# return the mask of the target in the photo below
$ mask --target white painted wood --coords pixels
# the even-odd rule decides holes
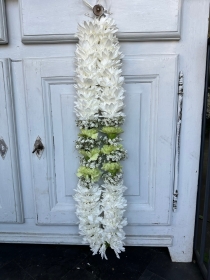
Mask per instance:
[[[129,159],[124,162],[125,184],[128,188],[127,195],[128,202],[127,217],[130,225],[157,224],[170,224],[170,218],[172,198],[174,160],[177,89],[174,82],[177,78],[177,55],[160,56],[126,57],[123,62],[127,95],[125,112],[127,116],[124,128],[125,133],[123,137],[125,145],[130,151]],[[75,216],[75,205],[72,196],[77,183],[76,172],[79,165],[77,152],[74,146],[74,142],[77,137],[77,132],[73,110],[74,94],[73,80],[74,70],[74,58],[55,59],[29,59],[24,61],[24,69],[26,88],[31,148],[33,151],[33,144],[39,135],[46,149],[39,161],[35,154],[31,154],[32,165],[38,224],[76,224],[77,220]],[[141,120],[137,126],[136,120]],[[132,149],[129,148],[132,141]],[[162,192],[162,196],[157,194]]]
[[[180,143],[180,167],[178,188],[179,192],[178,206],[177,213],[173,213],[173,223],[174,243],[173,247],[169,248],[170,254],[173,261],[181,262],[188,262],[192,260],[193,243],[196,200],[200,150],[200,137],[204,87],[205,71],[206,49],[206,44],[208,28],[209,8],[209,0],[200,2],[196,1],[185,1],[185,4],[183,14],[187,16],[182,32],[184,46],[180,47],[180,56],[183,55],[183,60],[180,60],[180,70],[182,70],[184,74],[184,92],[182,118],[182,127]],[[198,15],[197,10],[203,15],[203,22],[198,27],[192,19]],[[195,45],[192,49],[192,41]],[[196,58],[196,62],[190,62]]]
[[[15,114],[16,128],[17,126],[16,133],[18,141],[17,142],[17,147],[19,159],[20,175],[22,195],[22,204],[24,211],[24,222],[25,220],[24,228],[27,228],[27,223],[28,219],[34,219],[34,198],[32,184],[31,172],[30,159],[31,151],[31,147],[29,147],[28,139],[28,135],[27,116],[25,103],[24,82],[23,74],[22,61],[17,61],[15,62],[11,62],[11,68],[13,87],[13,96],[15,107]],[[9,226],[8,224],[5,226]]]
[[[0,0],[0,44],[6,44],[8,43],[7,28],[6,18],[5,7],[5,2],[4,0]]]
[[[116,1],[111,1],[111,10],[118,26],[119,30],[118,38],[122,41],[167,40],[179,40],[180,38],[181,0],[149,0],[133,1],[121,0],[120,3]],[[74,35],[77,29],[77,23],[87,18],[84,13],[92,13],[92,11],[85,6],[82,0],[60,0],[59,2],[55,0],[35,0],[37,1],[20,0],[20,11],[21,21],[22,43],[51,43],[72,42],[76,42]],[[89,1],[93,6],[96,2],[94,1]]]
[[[11,70],[10,63],[8,59],[0,59],[0,101],[0,138],[4,139],[4,141],[8,149],[4,158],[0,157],[0,222],[7,223],[22,223],[23,219],[21,195],[21,186],[19,170],[19,162],[17,150],[16,127],[15,123],[14,108],[12,87],[11,80]]]
[[[175,131],[176,108],[177,96],[177,88],[174,82],[177,78],[177,55],[149,56],[127,56],[123,61],[123,72],[125,76],[125,88],[127,93],[125,100],[126,107],[125,110],[126,118],[123,137],[125,147],[129,152],[129,157],[124,163],[124,178],[125,184],[128,188],[127,195],[128,202],[127,215],[129,225],[152,225],[156,224],[165,225],[170,224],[172,199],[171,194],[174,179],[173,174],[174,167]]]
[[[151,56],[166,56],[173,54],[179,57],[178,70],[183,72],[185,76],[182,125],[180,148],[180,168],[178,185],[179,193],[177,213],[171,213],[171,220],[170,225],[129,225],[125,229],[129,245],[141,245],[168,246],[173,261],[181,261],[188,262],[192,260],[192,251],[197,184],[199,155],[200,135],[203,95],[205,71],[205,62],[209,7],[209,0],[198,1],[194,0],[183,0],[181,33],[182,37],[180,41],[126,42],[121,42],[121,49],[124,54],[138,57]],[[32,181],[32,172],[30,162],[31,152],[35,139],[28,141],[28,134],[29,130],[26,116],[27,106],[23,84],[24,80],[21,63],[22,59],[31,57],[45,60],[52,57],[66,59],[74,55],[75,44],[45,44],[39,45],[31,44],[25,45],[21,43],[20,19],[18,12],[18,1],[6,0],[7,17],[10,36],[10,45],[0,45],[0,58],[9,57],[13,59],[12,66],[12,72],[16,113],[17,133],[23,195],[24,216],[25,224],[0,224],[0,242],[16,242],[18,234],[20,238],[18,242],[51,243],[60,243],[65,238],[69,237],[68,244],[81,244],[78,235],[78,227],[74,225],[36,225],[36,212],[34,208],[35,196]],[[51,86],[52,93],[58,94],[59,88],[64,92],[64,99],[67,98],[66,91],[72,85],[56,84]],[[127,88],[131,94],[138,88],[138,84],[126,84]],[[147,83],[140,83],[141,92],[150,93]],[[136,76],[140,76],[142,82],[144,77],[144,69],[140,69]],[[136,99],[139,105],[142,101],[143,94]],[[142,187],[141,192],[142,197],[146,198],[146,192]],[[173,239],[173,244],[166,240],[170,235]],[[138,195],[138,188],[133,188],[132,192]],[[177,80],[174,78],[174,89],[177,85]],[[147,241],[143,242],[144,236],[148,237]],[[70,74],[68,72],[65,78],[69,79]],[[66,188],[67,193],[71,194],[70,189]],[[47,76],[46,81],[42,85],[49,83]],[[64,188],[58,192],[62,195]],[[161,237],[156,243],[157,235]],[[132,153],[129,148],[129,158]],[[173,191],[172,187],[170,197],[172,197]],[[30,26],[34,23],[27,22]],[[25,150],[20,148],[25,145]],[[37,86],[34,82],[34,90]],[[162,192],[157,193],[160,197]],[[163,122],[166,120],[163,115]],[[141,215],[142,211],[136,214]],[[130,21],[126,19],[126,23]]]
[[[0,242],[9,243],[29,243],[34,244],[32,243],[47,244],[53,244],[55,243],[64,245],[65,244],[77,245],[82,243],[82,239],[81,236],[76,235],[62,234],[48,234],[40,233],[42,234],[32,233],[23,233],[19,234],[15,233],[2,233],[0,236]],[[163,246],[163,245],[167,247],[172,246],[173,242],[173,237],[171,236],[163,236],[165,235],[157,236],[150,236],[146,235],[148,236],[127,236],[125,243],[126,243],[126,246],[152,246],[156,247]]]
[[[36,201],[37,224],[76,224],[77,220],[75,214],[74,202],[72,196],[72,192],[76,185],[77,179],[75,174],[78,166],[77,155],[74,146],[74,142],[77,136],[77,132],[74,124],[73,101],[74,89],[73,85],[74,67],[74,59],[58,59],[44,60],[26,60],[24,63],[24,70],[26,86],[27,104],[30,132],[29,139],[31,150],[38,135],[41,137],[45,149],[41,159],[38,159],[35,154],[31,154],[32,169],[33,175],[32,175]],[[71,185],[64,185],[67,177],[67,182],[71,181]],[[68,109],[69,113],[67,116],[63,115]],[[70,175],[70,181],[68,178],[68,172]],[[66,116],[70,118],[65,120]],[[68,190],[70,187],[70,194]]]

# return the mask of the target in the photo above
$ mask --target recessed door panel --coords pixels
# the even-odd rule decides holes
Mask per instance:
[[[124,144],[128,151],[128,159],[123,163],[125,184],[128,188],[126,195],[128,202],[127,216],[129,224],[137,225],[148,224],[170,224],[170,216],[172,195],[173,177],[176,109],[176,92],[177,56],[173,55],[157,56],[131,57],[125,57],[123,64],[123,72],[125,76],[126,104],[125,112],[127,116],[124,126]],[[78,131],[75,124],[75,116],[73,110],[75,90],[73,85],[74,67],[74,58],[66,58],[40,59],[28,59],[24,61],[24,65],[31,148],[38,135],[42,140],[45,148],[42,157],[38,158],[35,154],[31,154],[31,158],[38,224],[76,224],[75,207],[72,196],[77,183],[76,171],[79,165],[78,154],[74,147]]]
[[[14,108],[12,87],[11,80],[11,74],[10,61],[7,59],[0,59],[0,127],[0,223],[22,223],[23,221],[21,190],[19,163],[17,147],[16,130]]]
[[[180,40],[180,34],[181,6],[181,0],[149,0],[133,1],[121,0],[120,2],[116,1],[110,1],[111,11],[119,30],[118,36],[120,40],[125,41],[160,40]],[[23,43],[52,43],[72,41],[76,42],[77,40],[74,35],[77,30],[77,23],[88,19],[85,14],[89,13],[91,15],[92,11],[82,1],[72,0],[60,0],[59,2],[55,0],[38,0],[34,1],[22,0],[20,2],[20,8],[22,39]],[[99,2],[107,8],[107,1]],[[94,2],[89,1],[94,6]]]

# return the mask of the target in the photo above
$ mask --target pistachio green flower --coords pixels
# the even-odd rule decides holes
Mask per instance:
[[[122,170],[122,166],[118,163],[114,162],[115,163],[104,163],[102,167],[103,170],[111,173],[114,175],[115,175]]]
[[[110,145],[104,145],[101,150],[102,153],[107,155],[111,154],[111,152],[118,150],[116,149],[121,149],[124,147],[120,144],[116,145],[118,146]]]
[[[93,161],[97,160],[100,153],[100,149],[98,148],[93,148],[92,150],[88,151],[82,150],[82,149],[79,151],[85,158],[86,159],[88,160],[89,158],[92,162]]]
[[[108,135],[109,138],[112,139],[116,138],[118,135],[119,134],[123,132],[123,131],[121,127],[106,127],[106,126],[102,128],[101,132],[102,132]]]
[[[88,179],[90,178],[92,182],[95,182],[99,180],[101,175],[101,171],[100,170],[96,168],[94,169],[82,166],[80,166],[77,172],[77,176],[80,178],[81,177],[85,177],[83,178]]]
[[[81,129],[80,133],[79,135],[84,137],[88,137],[93,139],[97,139],[98,135],[98,133],[97,129],[93,128],[94,129]]]

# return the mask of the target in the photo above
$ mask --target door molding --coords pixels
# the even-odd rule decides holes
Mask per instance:
[[[34,244],[32,243],[39,244],[61,244],[82,245],[82,237],[78,235],[65,234],[61,234],[55,233],[57,234],[47,233],[25,233],[21,232],[17,233],[12,232],[6,233],[2,232],[0,235],[0,242],[5,243],[29,243]],[[157,246],[169,247],[173,245],[173,236],[169,235],[127,235],[125,241],[125,246],[150,246],[159,247]]]
[[[1,93],[1,102],[2,106],[1,109],[4,108],[1,113],[1,122],[5,122],[3,126],[0,122],[0,135],[4,140],[8,148],[4,159],[0,158],[0,170],[2,170],[3,177],[1,178],[0,187],[1,194],[3,200],[1,201],[2,205],[0,208],[0,219],[2,223],[24,223],[21,190],[20,170],[19,165],[18,147],[16,133],[16,126],[13,95],[12,89],[11,72],[10,59],[0,59],[0,66],[2,70],[2,78],[1,82],[3,90]]]
[[[7,30],[6,15],[5,6],[5,2],[4,0],[0,0],[0,44],[7,44],[8,42]]]

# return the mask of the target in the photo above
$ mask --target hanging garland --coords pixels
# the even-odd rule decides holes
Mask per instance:
[[[114,20],[104,15],[104,8],[100,5],[93,6],[93,12],[98,16],[90,20],[78,25],[78,31],[76,35],[79,40],[76,51],[76,86],[77,99],[75,102],[75,112],[77,117],[76,124],[80,130],[78,138],[76,142],[76,148],[79,152],[80,156],[80,166],[77,172],[79,179],[76,191],[74,198],[77,203],[76,208],[76,213],[79,220],[79,230],[85,244],[89,244],[94,255],[98,253],[107,259],[106,250],[109,246],[114,250],[118,259],[120,252],[125,250],[124,245],[125,234],[123,228],[127,224],[127,220],[123,217],[127,203],[126,199],[122,196],[126,188],[123,183],[122,167],[119,162],[125,159],[127,151],[122,147],[120,135],[123,131],[121,126],[124,122],[125,115],[123,111],[124,90],[122,86],[125,79],[121,76],[121,60],[123,56],[121,52],[118,40],[116,36],[117,29]]]

